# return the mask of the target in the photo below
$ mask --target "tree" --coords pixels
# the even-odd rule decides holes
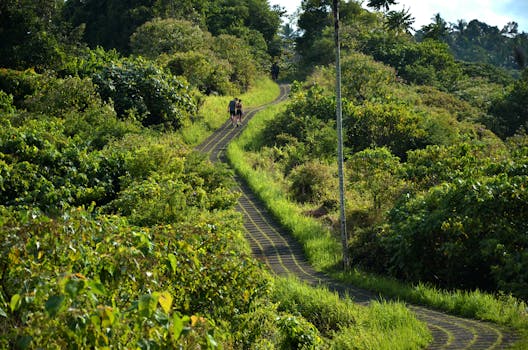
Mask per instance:
[[[209,33],[201,30],[201,28],[186,20],[166,19],[154,19],[138,27],[131,37],[130,41],[132,52],[136,54],[151,58],[155,58],[163,53],[170,54],[178,52],[199,51],[205,51],[210,46],[211,38]]]
[[[384,10],[387,11],[388,11],[391,5],[394,5],[398,3],[394,0],[369,0],[367,4],[367,6],[380,10],[382,8],[386,9]]]
[[[366,195],[372,199],[372,207],[379,216],[383,207],[390,208],[394,199],[401,190],[403,182],[398,175],[401,166],[399,158],[393,155],[385,146],[381,148],[368,149],[355,153],[347,162],[350,183],[361,193]]]
[[[500,100],[491,107],[491,114],[494,116],[487,123],[491,130],[501,137],[505,138],[513,135],[523,127],[525,131],[528,127],[528,68],[523,71],[522,77],[514,83],[509,91],[504,98]]]
[[[440,13],[437,13],[433,18],[433,23],[423,26],[422,28],[424,39],[431,39],[441,41],[446,41],[449,35],[449,28],[446,21],[440,16]]]
[[[5,0],[0,3],[0,66],[8,68],[22,69],[33,67],[42,70],[60,65],[62,52],[61,46],[59,42],[60,32],[58,25],[60,10],[63,4],[63,0]]]
[[[219,1],[210,1],[205,20],[208,30],[215,36],[222,34],[236,35],[241,32],[241,28],[246,28],[260,32],[268,47],[272,43],[280,27],[280,18],[284,12],[278,7],[271,8],[266,0],[221,0]]]
[[[185,84],[152,62],[139,58],[137,59],[126,59],[120,62],[113,63],[94,75],[93,80],[97,84],[99,93],[104,100],[112,100],[119,117],[124,119],[131,114],[140,120],[144,126],[155,125],[164,125],[176,129],[180,128],[186,120],[196,113],[197,104],[190,88]]]
[[[387,26],[390,30],[397,32],[395,33],[400,33],[411,34],[410,30],[412,29],[412,26],[415,20],[408,11],[410,10],[405,8],[400,11],[389,11],[386,16],[386,20]]]
[[[303,0],[301,4],[301,10],[302,10],[297,23],[299,29],[303,34],[296,39],[298,53],[304,58],[310,56],[313,52],[313,46],[316,41],[322,37],[324,28],[332,25],[331,10],[331,2],[328,0]]]

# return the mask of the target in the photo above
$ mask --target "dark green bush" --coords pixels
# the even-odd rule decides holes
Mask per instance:
[[[4,92],[4,91],[0,90],[0,112],[2,115],[6,114],[8,115],[13,113],[16,111],[16,107],[13,104],[13,96]]]
[[[161,125],[176,129],[180,128],[197,110],[197,101],[191,90],[186,84],[152,63],[138,58],[118,62],[104,68],[93,76],[94,83],[98,85],[98,92],[105,101],[112,100],[118,117],[125,118],[131,115],[137,117],[144,126]]]
[[[424,116],[418,114],[408,105],[404,103],[386,103],[366,102],[360,106],[351,106],[344,108],[343,114],[343,122],[346,133],[345,138],[345,144],[352,149],[354,153],[368,148],[381,147],[385,147],[390,148],[391,152],[402,159],[405,159],[407,151],[424,147],[430,142],[427,127]]]
[[[39,86],[40,75],[31,69],[24,71],[20,71],[3,68],[0,68],[0,90],[13,96],[13,103],[18,108],[22,107],[22,103],[27,96],[31,95],[38,90]]]
[[[24,104],[29,112],[44,114],[49,116],[62,117],[68,112],[76,112],[81,113],[87,109],[92,108],[102,108],[102,102],[90,78],[67,77],[63,79],[47,76],[49,77],[42,77],[39,89],[25,99]]]
[[[398,203],[390,213],[391,235],[386,242],[388,251],[392,257],[390,268],[393,274],[414,281],[426,281],[435,283],[445,287],[482,288],[489,290],[501,289],[522,298],[528,297],[526,293],[526,258],[524,253],[528,244],[525,233],[528,229],[525,218],[528,214],[528,175],[525,170],[523,175],[508,176],[504,174],[491,177],[484,177],[467,180],[461,179],[435,187],[424,194]]]
[[[73,205],[89,204],[93,201],[102,204],[114,198],[119,185],[118,179],[123,173],[123,167],[118,165],[123,161],[118,158],[111,158],[98,151],[92,151],[87,148],[87,144],[80,143],[64,134],[64,121],[59,119],[42,119],[29,119],[22,126],[5,125],[0,132],[0,151],[2,170],[2,189],[0,193],[2,204],[10,206],[33,206],[48,211],[55,212],[59,209]]]

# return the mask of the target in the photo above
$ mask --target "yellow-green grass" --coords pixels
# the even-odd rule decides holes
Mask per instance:
[[[299,313],[316,327],[331,349],[423,349],[431,342],[432,336],[426,325],[417,319],[414,314],[400,302],[374,301],[367,306],[357,305],[348,297],[343,298],[323,287],[314,288],[293,278],[276,278],[272,294],[272,300],[278,304],[278,310],[294,314]]]
[[[245,109],[262,105],[272,101],[279,95],[280,91],[279,86],[269,78],[259,78],[254,84],[246,93],[235,96],[215,96],[213,95],[205,97],[199,111],[198,116],[195,121],[184,126],[180,131],[181,136],[184,141],[191,146],[196,146],[222,125],[229,117],[227,110],[228,102],[235,97],[241,98]]]

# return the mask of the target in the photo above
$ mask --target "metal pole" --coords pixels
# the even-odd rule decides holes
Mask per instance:
[[[345,200],[344,174],[343,169],[344,166],[343,153],[342,122],[342,112],[341,89],[341,75],[340,52],[339,23],[339,0],[333,0],[333,10],[335,34],[336,56],[336,110],[338,145],[338,170],[340,199],[340,219],[341,235],[343,254],[343,259],[344,269],[348,269],[349,265],[348,240],[346,229]]]

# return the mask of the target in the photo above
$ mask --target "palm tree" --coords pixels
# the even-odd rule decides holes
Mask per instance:
[[[433,40],[444,41],[448,38],[449,34],[449,29],[447,23],[440,15],[438,12],[432,19],[433,23],[423,26],[422,30],[424,34],[424,38],[435,39]]]
[[[467,23],[465,20],[461,19],[460,18],[454,26],[453,24],[453,29],[459,33],[459,34],[463,34],[467,27]]]
[[[411,16],[408,9],[403,8],[401,11],[391,11],[387,13],[386,18],[386,24],[389,29],[398,32],[402,32],[410,34],[413,29],[412,25],[414,24],[415,18]]]
[[[382,8],[386,9],[384,10],[387,11],[388,11],[390,6],[393,5],[397,4],[396,0],[369,0],[367,4],[367,6],[380,10]]]

